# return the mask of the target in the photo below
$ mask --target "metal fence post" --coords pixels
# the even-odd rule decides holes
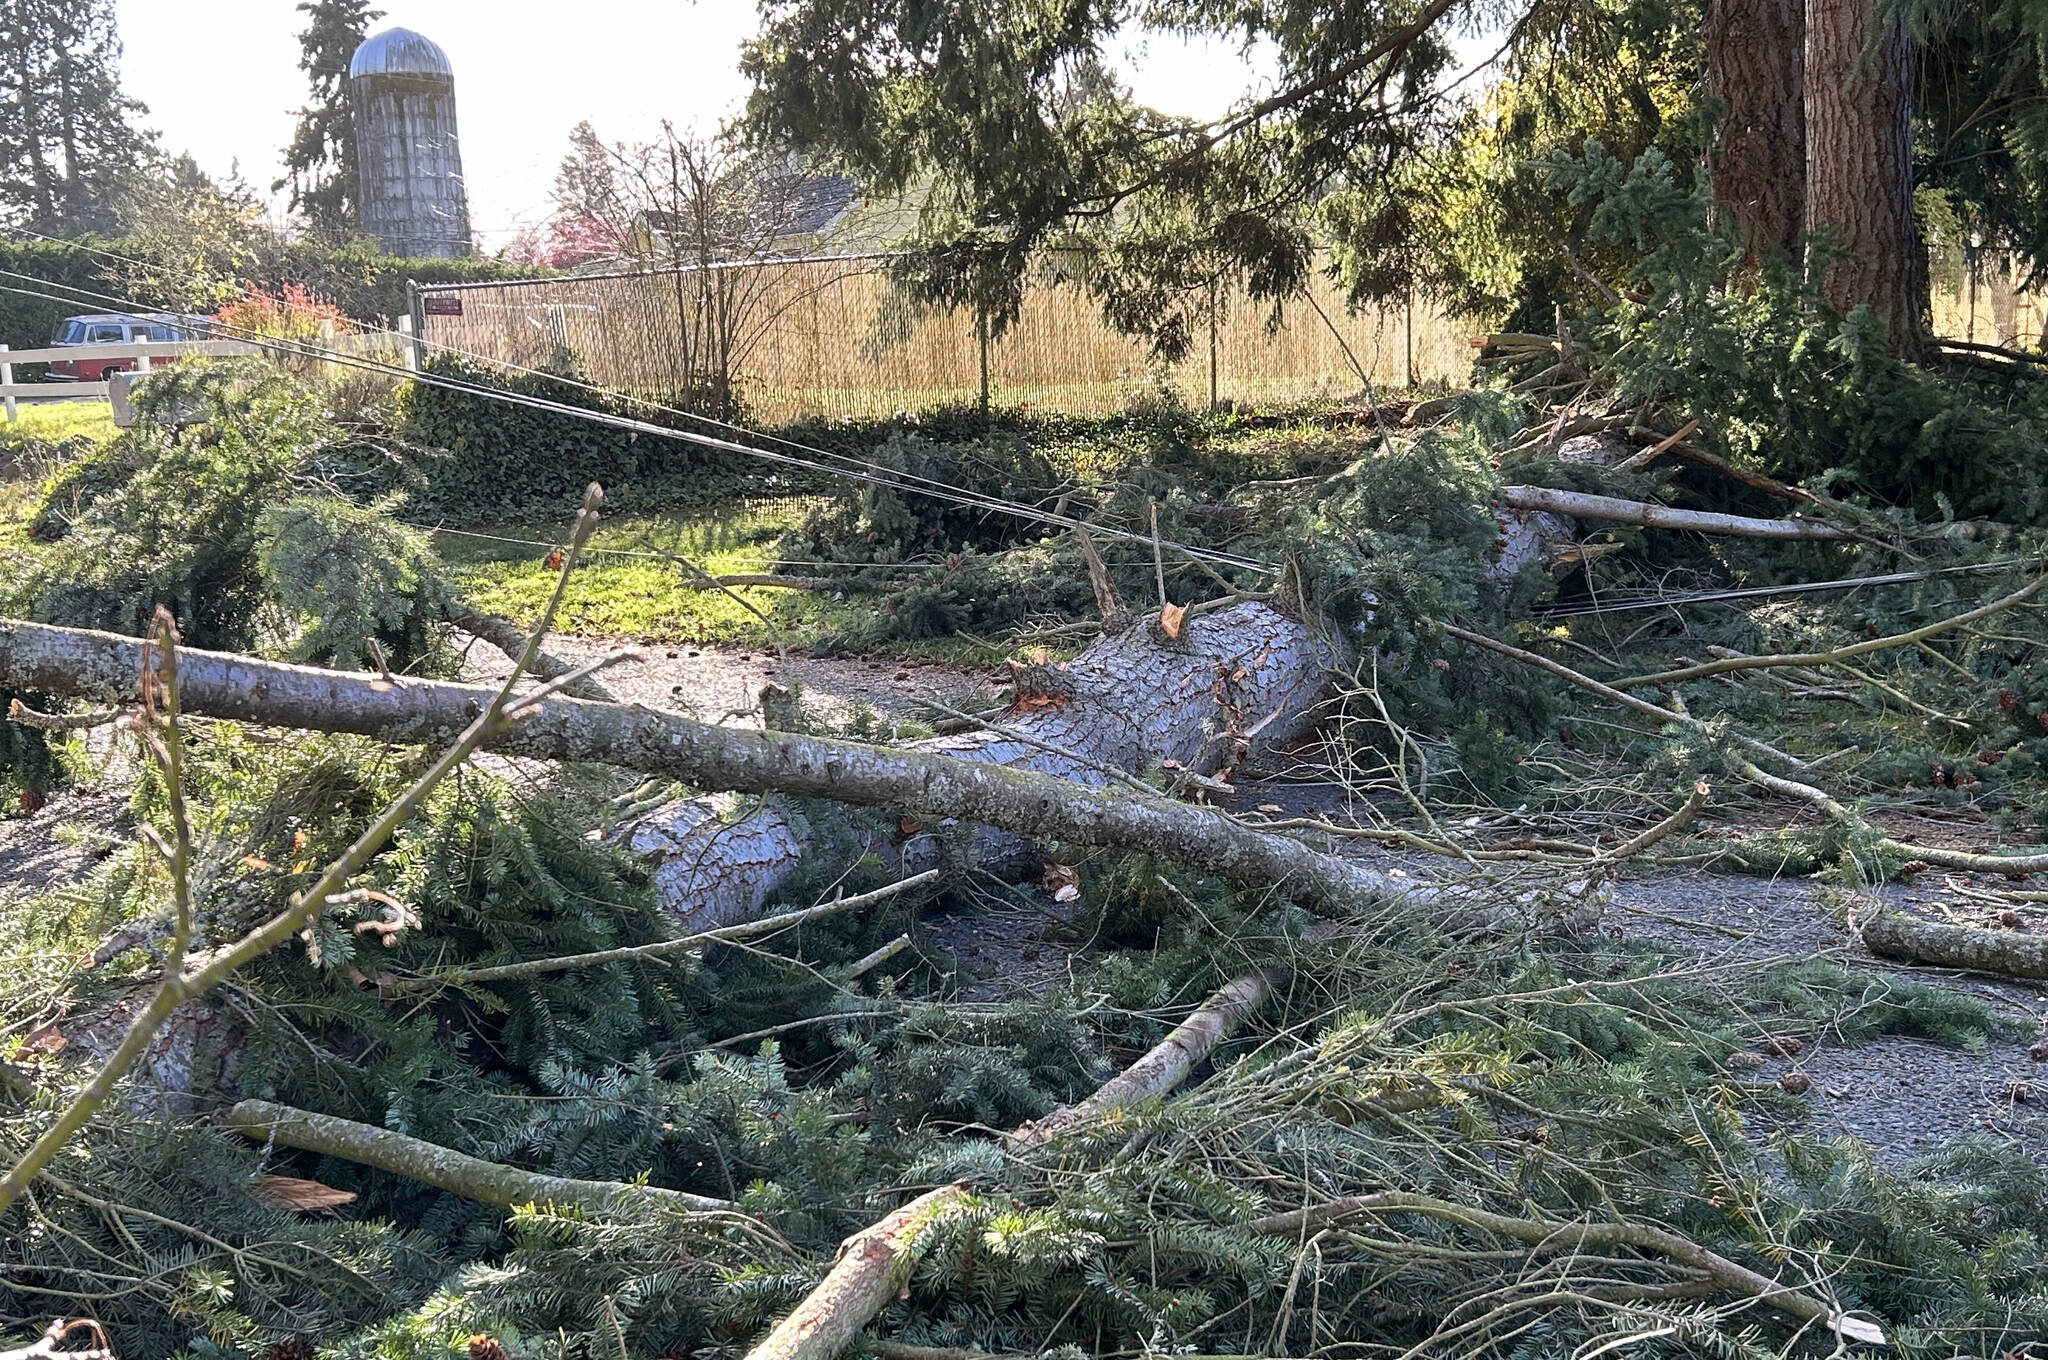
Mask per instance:
[[[1219,365],[1218,361],[1219,339],[1219,292],[1217,282],[1212,280],[1209,287],[1208,328],[1208,363],[1209,410],[1213,412],[1219,409]]]
[[[420,286],[415,280],[407,279],[408,310],[411,327],[411,370],[417,372],[423,370],[425,361],[424,344],[424,306]]]
[[[16,396],[9,390],[4,397],[5,416],[8,423],[15,423],[18,417]],[[13,381],[13,365],[0,358],[0,387],[9,387]],[[6,354],[10,347],[0,343],[0,355]]]

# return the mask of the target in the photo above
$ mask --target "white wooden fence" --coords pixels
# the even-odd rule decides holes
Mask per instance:
[[[101,345],[72,345],[14,351],[0,344],[0,391],[8,423],[18,420],[18,399],[87,398],[111,401],[110,382],[49,381],[22,384],[14,381],[14,366],[68,360],[134,360],[134,372],[146,375],[155,363],[195,356],[226,356],[264,353],[266,347],[257,341],[211,340],[138,342]],[[323,335],[314,345],[319,350],[366,356],[391,353],[408,368],[413,362],[413,351],[408,336],[371,333],[359,335]]]

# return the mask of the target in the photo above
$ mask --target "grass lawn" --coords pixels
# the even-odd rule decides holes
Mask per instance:
[[[801,508],[735,505],[719,510],[631,513],[608,517],[593,536],[588,553],[571,580],[557,624],[562,631],[670,643],[727,643],[752,647],[773,645],[806,646],[859,620],[873,607],[871,596],[853,596],[838,601],[827,594],[766,587],[742,587],[732,591],[686,588],[687,570],[674,559],[683,558],[714,575],[766,572],[776,537],[801,519]],[[538,618],[558,574],[546,564],[547,555],[565,542],[567,525],[521,524],[436,532],[434,545],[466,602],[526,625]],[[993,653],[962,638],[891,645],[890,655],[988,660]]]
[[[30,443],[57,443],[80,435],[102,444],[118,434],[109,405],[95,401],[68,401],[19,405],[17,422],[0,422],[0,553],[32,552],[37,545],[27,536],[26,525],[38,502],[41,486],[54,469],[37,456],[21,456]]]

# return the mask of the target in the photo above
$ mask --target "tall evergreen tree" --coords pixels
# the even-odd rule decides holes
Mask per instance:
[[[154,156],[154,137],[135,122],[148,110],[121,91],[118,73],[120,50],[113,0],[0,0],[0,212],[33,230],[63,236],[118,229],[139,169]]]
[[[300,110],[292,141],[284,150],[285,176],[272,184],[272,192],[291,188],[290,209],[301,214],[315,230],[329,236],[344,236],[354,231],[358,220],[356,150],[348,92],[348,71],[351,58],[382,11],[371,8],[367,0],[303,0],[296,9],[309,17],[300,37],[300,69],[308,74],[312,101]]]

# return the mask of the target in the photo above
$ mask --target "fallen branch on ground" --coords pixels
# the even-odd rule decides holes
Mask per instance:
[[[1704,731],[1704,724],[1678,708],[1668,709],[1631,696],[1558,662],[1448,623],[1444,630],[1452,636],[1543,669],[1589,691],[1661,721],[1674,722]],[[1984,855],[1904,842],[1885,836],[1876,837],[1872,847],[1903,862],[1918,861],[1931,866],[1983,873],[2028,873],[2048,870],[2048,853],[2028,855]],[[1808,803],[1834,821],[1852,829],[1866,825],[1857,814],[1818,787],[1764,771],[1748,759],[1733,751],[1726,752],[1730,767],[1743,778],[1768,791]],[[1737,741],[1754,749],[1761,743],[1737,737]]]
[[[1797,519],[1767,519],[1703,511],[1690,511],[1608,496],[1529,486],[1504,486],[1500,492],[1501,503],[1510,508],[1625,523],[1644,527],[1779,540],[1852,540],[1858,536],[1851,531],[1820,521]]]
[[[257,1142],[274,1142],[400,1175],[476,1202],[508,1209],[528,1204],[551,1204],[609,1216],[639,1214],[664,1206],[692,1212],[731,1211],[730,1201],[644,1185],[583,1180],[540,1174],[489,1161],[389,1129],[262,1100],[242,1100],[222,1117],[223,1126]]]
[[[702,590],[738,587],[770,587],[814,592],[839,590],[846,591],[883,592],[902,588],[903,582],[865,584],[846,578],[810,576],[789,576],[772,573],[730,573],[689,578],[680,582],[684,588]]]
[[[508,619],[471,608],[458,601],[451,601],[445,608],[445,617],[454,627],[471,634],[513,659],[519,658],[530,640],[530,633]],[[529,673],[544,681],[552,681],[572,674],[577,669],[573,664],[537,648],[528,667]],[[617,702],[617,696],[593,677],[584,676],[563,687],[563,692],[578,698],[600,702]]]
[[[901,1292],[929,1240],[929,1229],[969,1199],[970,1182],[961,1180],[925,1193],[842,1243],[826,1276],[748,1354],[745,1360],[832,1360]],[[1012,1153],[1042,1144],[1065,1130],[1169,1091],[1259,1008],[1271,991],[1272,977],[1262,972],[1238,979],[1213,995],[1160,1043],[1085,1100],[1018,1129],[1004,1141]]]
[[[1979,929],[1914,919],[1876,901],[1864,900],[1851,912],[1851,923],[1873,955],[2017,978],[2048,979],[2048,937],[2020,932]]]

